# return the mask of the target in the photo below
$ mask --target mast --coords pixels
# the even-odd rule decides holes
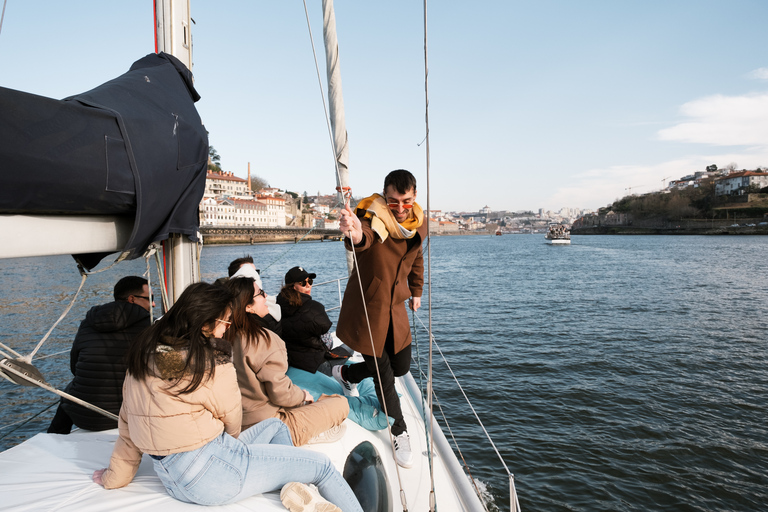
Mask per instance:
[[[328,91],[329,114],[335,157],[335,169],[337,185],[337,200],[339,204],[343,204],[347,198],[345,192],[350,191],[349,178],[349,157],[348,136],[345,123],[345,117],[341,78],[338,41],[336,33],[336,24],[333,0],[323,0],[322,4],[323,12],[323,35],[325,48]],[[346,251],[348,271],[351,275],[354,264],[352,254]]]
[[[192,68],[192,45],[190,27],[191,20],[189,0],[154,0],[155,12],[155,22],[156,52],[164,52],[173,55],[183,62],[191,72]],[[171,233],[169,239],[163,242],[165,273],[168,301],[167,307],[171,306],[188,285],[200,280],[198,247],[197,243],[190,241],[186,235]],[[202,236],[198,232],[198,240]]]

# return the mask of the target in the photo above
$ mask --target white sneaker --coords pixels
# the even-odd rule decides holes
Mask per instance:
[[[291,512],[343,512],[342,509],[324,499],[315,488],[306,484],[298,482],[290,482],[283,486],[280,495],[281,501],[286,508]]]
[[[411,468],[413,464],[413,454],[411,448],[409,436],[406,430],[406,432],[394,437],[395,454],[394,454],[397,464],[405,468]]]
[[[315,436],[308,441],[307,444],[325,443],[329,443],[334,442],[342,438],[346,430],[346,425],[342,424],[333,427]]]
[[[340,383],[344,391],[345,396],[352,396],[354,397],[359,396],[359,392],[357,390],[357,384],[348,382],[343,378],[341,373],[341,369],[343,365],[336,365],[332,367],[332,374],[335,379]]]

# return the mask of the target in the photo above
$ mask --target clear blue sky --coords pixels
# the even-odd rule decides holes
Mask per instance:
[[[658,190],[664,179],[677,178],[713,164],[723,167],[734,161],[740,169],[768,165],[768,53],[765,37],[768,3],[763,0],[631,0],[439,1],[429,3],[429,33],[431,158],[430,191],[432,209],[475,211],[484,206],[510,210],[571,207],[598,208],[628,193]],[[225,169],[245,178],[248,166],[274,186],[300,192],[331,193],[335,185],[333,163],[302,3],[297,0],[262,1],[192,0],[194,73],[202,99],[197,106]],[[424,115],[423,21],[422,2],[335,0],[347,126],[350,139],[350,180],[356,197],[380,190],[384,174],[397,167],[412,170],[419,181],[419,202],[427,203]],[[153,50],[152,0],[110,1],[8,0],[0,41],[0,86],[58,98],[85,91],[126,71],[134,61]],[[307,0],[321,69],[324,77],[320,0]]]

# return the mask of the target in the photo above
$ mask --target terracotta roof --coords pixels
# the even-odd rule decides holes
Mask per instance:
[[[736,173],[732,173],[720,179],[727,179],[740,177],[755,176],[768,176],[768,172],[748,171],[741,171]]]
[[[227,173],[228,172],[220,173],[208,171],[207,176],[206,174],[206,179],[216,179],[228,181],[231,181],[247,183],[247,180],[234,176],[231,172]]]

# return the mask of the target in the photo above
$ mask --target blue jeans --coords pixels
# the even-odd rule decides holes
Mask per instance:
[[[238,440],[225,433],[198,449],[169,455],[158,460],[153,457],[154,469],[170,495],[180,501],[205,505],[220,505],[236,502],[252,495],[281,489],[286,483],[295,481],[315,484],[324,498],[341,508],[345,512],[362,512],[360,505],[349,486],[327,456],[308,450],[293,447],[290,434],[285,424],[275,418],[270,418],[242,432]]]

